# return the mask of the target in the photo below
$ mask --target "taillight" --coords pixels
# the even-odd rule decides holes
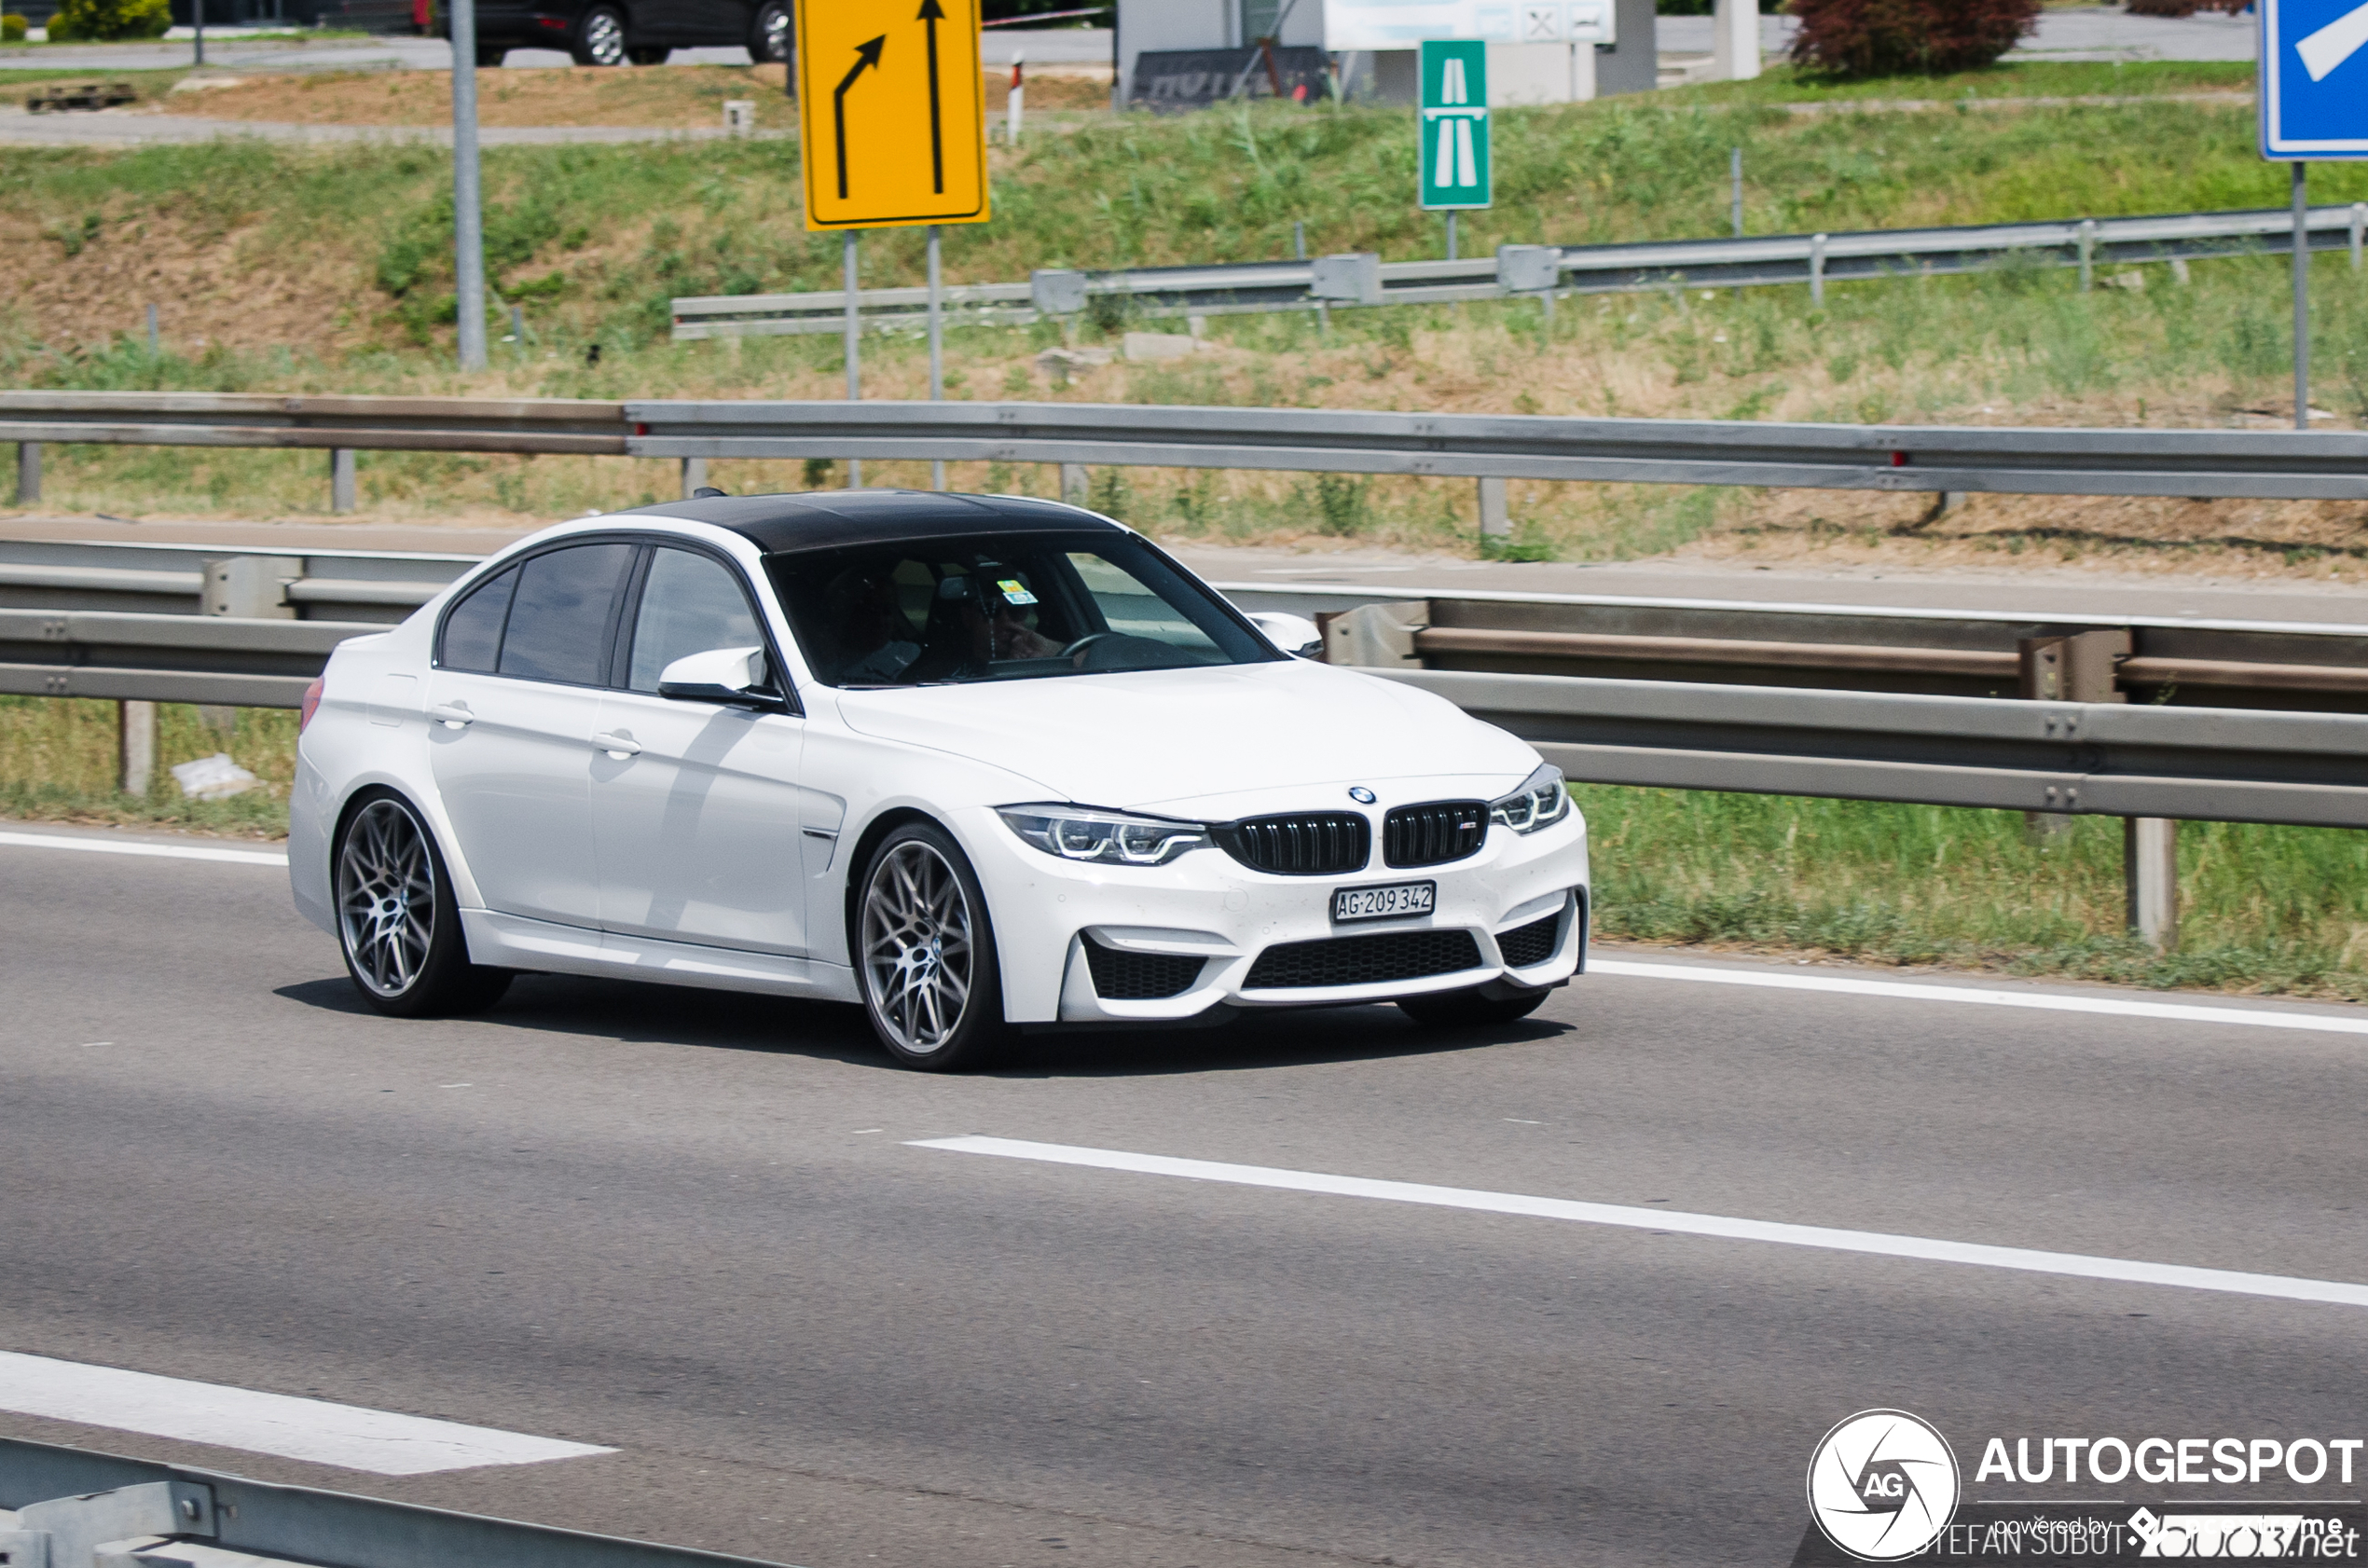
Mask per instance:
[[[299,710],[299,735],[308,726],[314,717],[322,701],[324,688],[324,677],[317,677],[310,682],[302,696]]]

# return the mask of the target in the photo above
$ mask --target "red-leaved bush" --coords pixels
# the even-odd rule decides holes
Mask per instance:
[[[1993,62],[2035,28],[2042,0],[1791,0],[1788,8],[1800,21],[1791,50],[1793,62],[1804,69],[1830,75],[1852,76],[1945,73],[1982,67]]]

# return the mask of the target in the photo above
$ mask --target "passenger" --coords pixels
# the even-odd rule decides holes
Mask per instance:
[[[841,651],[840,684],[892,683],[903,677],[920,656],[922,645],[912,638],[912,626],[898,600],[897,585],[890,568],[857,567],[843,572],[829,585],[826,594],[833,634]]]

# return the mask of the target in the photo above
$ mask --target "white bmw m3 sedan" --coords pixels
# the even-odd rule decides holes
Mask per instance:
[[[291,818],[290,874],[299,910],[338,938],[352,982],[378,1011],[408,1017],[486,1008],[518,970],[602,976],[860,1003],[892,1057],[922,1069],[976,1066],[1015,1029],[1217,1022],[1245,1010],[1388,1001],[1429,1025],[1516,1020],[1583,969],[1590,901],[1586,829],[1559,776],[1525,743],[1411,686],[1296,656],[1146,538],[1098,514],[1027,499],[876,490],[687,500],[553,527],[489,559],[396,628],[342,643],[307,701]]]

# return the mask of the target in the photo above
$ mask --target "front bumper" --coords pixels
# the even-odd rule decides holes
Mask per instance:
[[[1499,995],[1560,986],[1583,970],[1588,935],[1589,868],[1585,823],[1576,810],[1563,821],[1527,836],[1495,826],[1474,856],[1443,865],[1400,869],[1378,864],[1339,876],[1281,876],[1256,871],[1217,848],[1196,850],[1163,867],[1093,866],[1058,860],[1022,842],[991,812],[966,814],[963,835],[985,890],[998,949],[1007,1018],[1015,1023],[1120,1024],[1177,1023],[1243,1009],[1342,1005],[1482,987]],[[1425,915],[1334,925],[1330,908],[1335,889],[1419,880],[1437,884],[1436,905]],[[1181,988],[1162,996],[1105,995],[1146,986],[1106,983],[1120,970],[1132,977],[1189,974]],[[1415,938],[1374,949],[1300,948],[1261,967],[1260,959],[1287,944],[1352,942],[1403,935]],[[1377,969],[1383,977],[1331,984],[1332,976]],[[1091,942],[1102,948],[1105,984],[1097,985]],[[1508,956],[1502,940],[1518,932],[1517,951]]]

